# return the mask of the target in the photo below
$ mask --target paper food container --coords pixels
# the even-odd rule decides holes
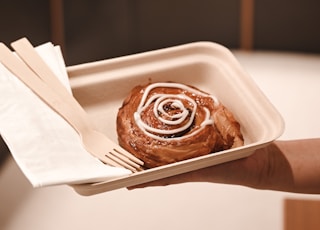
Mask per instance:
[[[131,174],[131,175],[103,182],[88,184],[71,185],[78,194],[85,195],[91,195],[138,184],[222,163],[249,156],[257,149],[265,146],[280,136],[284,129],[284,123],[282,117],[257,86],[228,49],[218,44],[209,42],[198,42],[112,59],[68,67],[70,82],[74,95],[90,116],[100,130],[117,143],[116,122],[117,112],[123,101],[134,86],[151,82],[173,81],[191,85],[216,96],[234,115],[239,122],[245,141],[245,145],[241,147],[211,154]]]

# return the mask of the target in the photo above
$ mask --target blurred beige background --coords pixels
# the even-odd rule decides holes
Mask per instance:
[[[278,50],[320,53],[320,26],[319,1],[311,0],[280,0],[276,2],[257,0],[167,0],[157,1],[135,0],[81,0],[70,0],[66,1],[58,0],[34,0],[30,2],[21,0],[1,0],[0,17],[1,41],[8,44],[16,39],[26,36],[36,45],[50,40],[64,46],[66,61],[68,65],[125,55],[165,47],[196,41],[208,40],[218,42],[230,48],[252,48],[256,50]]]

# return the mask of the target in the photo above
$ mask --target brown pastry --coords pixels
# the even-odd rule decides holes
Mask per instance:
[[[168,82],[162,83],[155,83],[142,86],[136,86],[127,97],[118,112],[117,119],[117,129],[119,144],[124,148],[145,162],[146,168],[151,168],[211,153],[236,147],[243,145],[243,137],[240,131],[240,125],[235,119],[231,112],[226,109],[215,97],[204,92],[194,87],[178,83]]]

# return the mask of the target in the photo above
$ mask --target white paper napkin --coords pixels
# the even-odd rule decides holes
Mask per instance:
[[[18,165],[34,187],[46,186],[64,184],[75,184],[108,180],[131,174],[130,170],[108,166],[102,163],[97,159],[93,157],[82,147],[80,139],[78,135],[71,126],[44,103],[19,80],[0,63],[0,133],[5,141]],[[71,92],[63,58],[59,47],[51,45],[53,43],[47,43],[37,47],[37,50],[67,88]]]

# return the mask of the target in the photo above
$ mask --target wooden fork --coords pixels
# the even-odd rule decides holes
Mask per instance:
[[[103,134],[95,130],[86,113],[77,101],[66,89],[59,81],[52,71],[46,64],[33,47],[26,39],[16,41],[12,45],[18,54],[29,66],[29,67],[21,60],[17,57],[2,43],[0,43],[0,60],[4,66],[5,66],[40,98],[49,106],[68,122],[78,133],[82,141],[84,148],[90,153],[105,163],[117,167],[124,167],[134,172],[142,170],[143,162],[113,142]]]

